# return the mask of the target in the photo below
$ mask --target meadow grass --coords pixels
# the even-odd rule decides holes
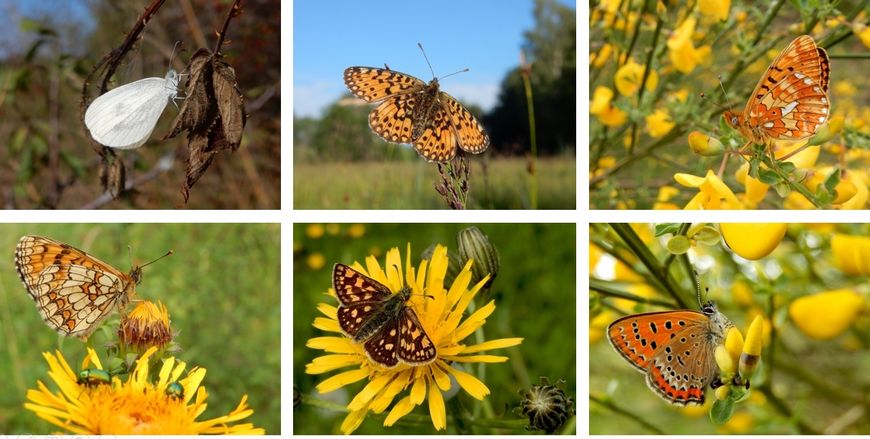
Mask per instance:
[[[421,160],[410,162],[381,162],[298,164],[294,165],[294,204],[296,209],[444,209],[448,206],[433,188],[439,177],[436,166]],[[527,165],[527,160],[515,158],[501,158],[490,160],[485,171],[480,160],[471,159],[470,200],[468,209],[528,209],[530,205]],[[574,209],[576,204],[576,162],[573,156],[538,159],[535,166],[538,174],[538,206],[542,209]]]
[[[4,391],[0,393],[0,434],[48,434],[59,430],[23,407],[27,389],[35,388],[38,379],[53,389],[42,353],[61,349],[73,368],[78,368],[85,352],[85,344],[78,340],[61,338],[42,321],[33,302],[16,274],[12,256],[18,237],[27,234],[43,235],[75,246],[126,272],[130,266],[130,252],[137,264],[147,262],[171,249],[175,254],[144,269],[142,281],[137,288],[138,298],[164,302],[168,308],[177,341],[184,350],[175,356],[191,366],[207,368],[204,384],[209,394],[208,407],[201,417],[210,418],[226,414],[236,406],[244,393],[254,413],[247,421],[271,434],[280,434],[280,224],[1,224],[0,229],[0,248],[8,257],[0,259],[0,329],[3,341],[0,345],[0,373]],[[109,338],[100,329],[90,339],[101,358],[106,358],[104,346]],[[118,320],[115,313],[103,326],[107,329]]]
[[[524,337],[522,344],[514,348],[495,350],[487,353],[511,358],[508,362],[487,364],[482,376],[476,363],[452,365],[481,378],[490,390],[485,402],[476,401],[462,391],[448,402],[447,434],[456,434],[466,427],[477,434],[500,433],[524,433],[522,429],[483,428],[479,425],[463,426],[458,411],[477,413],[483,423],[490,418],[480,411],[482,405],[490,405],[496,420],[521,420],[511,410],[518,405],[521,398],[518,391],[538,382],[539,376],[548,376],[551,380],[566,379],[568,395],[576,396],[576,224],[523,224],[475,224],[497,248],[500,256],[500,270],[487,297],[476,297],[477,308],[494,299],[496,308],[480,331],[487,340],[508,337]],[[323,396],[314,388],[318,383],[348,368],[321,375],[305,374],[305,365],[324,353],[305,346],[306,341],[312,337],[335,336],[312,327],[314,319],[322,316],[317,304],[337,305],[336,299],[327,295],[334,263],[364,263],[367,256],[374,254],[383,265],[385,253],[392,247],[399,247],[404,262],[410,242],[412,265],[419,266],[421,253],[429,246],[438,243],[446,245],[449,251],[456,251],[456,235],[469,224],[414,224],[316,225],[296,224],[294,231],[293,339],[294,384],[305,397],[346,405],[365,386],[365,382],[354,383]],[[305,403],[294,410],[293,434],[340,434],[339,426],[347,413],[321,409]],[[390,428],[381,426],[389,408],[381,415],[370,415],[355,434],[429,434],[436,433],[428,417],[428,404],[424,402],[411,413],[427,418],[416,425],[409,418]],[[469,344],[476,343],[474,335],[465,340]]]

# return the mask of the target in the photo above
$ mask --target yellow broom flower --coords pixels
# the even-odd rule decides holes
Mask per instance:
[[[54,393],[41,381],[37,382],[38,389],[28,389],[25,408],[34,412],[38,416],[71,434],[82,435],[117,434],[175,434],[180,435],[203,434],[266,434],[262,428],[256,428],[251,424],[233,424],[252,415],[253,411],[246,406],[247,395],[243,396],[237,407],[227,415],[203,421],[196,420],[206,409],[207,391],[201,384],[206,374],[206,369],[194,367],[182,378],[186,364],[171,357],[164,360],[156,384],[149,381],[149,359],[158,349],[153,346],[139,358],[125,381],[114,375],[108,383],[81,382],[60,352],[43,354],[49,366],[48,374],[60,390]],[[88,347],[88,355],[81,366],[83,371],[92,363],[102,375],[106,374],[95,351]]]
[[[305,346],[324,351],[330,354],[318,357],[306,365],[306,374],[322,374],[345,368],[351,368],[323,380],[316,388],[321,393],[327,393],[367,378],[368,384],[346,405],[350,412],[341,425],[341,431],[348,435],[358,428],[369,412],[382,413],[393,404],[383,424],[390,427],[428,399],[429,414],[436,430],[444,430],[447,425],[444,393],[451,389],[451,378],[469,395],[481,401],[490,392],[486,385],[474,376],[457,368],[457,363],[498,363],[507,361],[509,357],[481,354],[479,352],[519,345],[523,338],[509,338],[486,341],[478,344],[464,344],[464,340],[483,326],[487,318],[495,309],[494,300],[472,312],[463,320],[464,313],[490,277],[485,277],[471,286],[473,260],[466,264],[448,288],[444,284],[449,262],[446,247],[437,244],[430,260],[423,260],[418,267],[412,267],[410,259],[410,244],[408,247],[403,275],[401,255],[397,247],[387,252],[384,270],[373,255],[366,258],[365,267],[357,262],[352,265],[353,269],[385,285],[395,292],[407,286],[412,291],[406,305],[412,308],[418,317],[421,325],[436,347],[436,359],[430,363],[414,366],[401,362],[395,367],[385,368],[369,360],[362,345],[341,334],[335,305],[321,303],[317,309],[326,316],[316,318],[313,324],[316,328],[339,335],[311,338]],[[407,394],[394,404],[394,400],[407,390]],[[329,294],[334,296],[335,292],[330,287]]]

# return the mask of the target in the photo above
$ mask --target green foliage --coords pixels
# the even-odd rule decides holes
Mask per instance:
[[[0,228],[0,247],[11,254],[19,237],[26,234],[44,235],[83,249],[125,272],[132,262],[141,263],[173,250],[173,255],[144,269],[142,283],[137,287],[138,298],[166,303],[181,351],[177,356],[191,367],[198,366],[208,369],[203,384],[209,393],[208,407],[202,416],[210,418],[229,413],[246,393],[254,414],[248,420],[272,435],[281,433],[280,318],[280,226],[273,224],[29,224],[24,225],[2,224]],[[0,269],[0,334],[4,335],[0,348],[0,376],[4,377],[4,391],[0,393],[0,433],[13,434],[35,433],[48,434],[59,430],[23,408],[26,390],[35,387],[38,379],[53,388],[42,353],[60,349],[75,368],[84,357],[85,345],[76,339],[62,339],[41,320],[33,302],[18,279],[10,256]],[[104,358],[103,345],[108,339],[101,329],[90,338],[95,349]],[[119,321],[115,313],[102,328]],[[130,261],[128,244],[134,257]]]
[[[485,427],[486,420],[520,420],[510,411],[520,403],[519,389],[528,389],[541,376],[567,380],[567,395],[576,395],[576,266],[576,226],[572,224],[476,224],[497,249],[500,257],[500,269],[486,300],[495,299],[496,308],[483,328],[486,338],[523,337],[524,341],[519,347],[486,352],[510,357],[509,362],[486,364],[485,375],[480,375],[477,363],[465,370],[483,380],[492,393],[482,403],[462,393],[447,401],[447,434],[457,434],[462,427],[476,434],[526,432],[518,427],[512,429]],[[418,267],[421,254],[431,245],[440,243],[455,251],[458,232],[469,226],[461,224],[423,224],[311,225],[297,224],[294,229],[293,360],[294,386],[307,398],[323,399],[344,407],[364,387],[364,382],[353,383],[328,395],[320,395],[315,388],[316,384],[338,372],[314,376],[305,373],[305,365],[323,353],[304,346],[307,339],[327,334],[313,327],[312,322],[321,315],[317,308],[319,302],[335,306],[337,301],[325,293],[331,286],[331,272],[334,263],[365,262],[365,258],[374,254],[382,265],[385,251],[398,246],[404,262],[410,242],[412,264]],[[294,410],[293,434],[336,434],[347,412],[318,409],[304,402]],[[355,434],[434,434],[426,402],[392,428],[381,426],[385,415],[370,415]],[[481,421],[459,426],[457,412],[475,413]],[[493,415],[484,416],[483,405],[491,408]],[[482,297],[477,297],[477,307],[486,303]],[[472,335],[468,343],[475,343]]]
[[[442,209],[448,207],[432,187],[439,178],[436,167],[421,160],[409,162],[387,162],[294,164],[294,204],[297,209]],[[471,160],[470,204],[467,208],[508,209],[528,208],[529,202],[526,187],[527,161],[519,159],[495,159],[485,161]],[[573,209],[576,204],[576,176],[573,156],[538,160],[536,171],[546,178],[539,179],[539,194],[538,207],[542,209]],[[404,151],[415,155],[413,151]]]

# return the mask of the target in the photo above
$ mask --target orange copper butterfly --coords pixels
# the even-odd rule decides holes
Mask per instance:
[[[633,366],[646,375],[646,384],[659,396],[672,404],[681,405],[703,405],[705,398],[704,393],[707,386],[718,381],[719,369],[714,357],[715,347],[723,343],[728,329],[733,325],[727,317],[720,313],[712,301],[701,305],[701,311],[682,310],[644,313],[622,317],[609,325],[607,333],[608,339],[615,350]]]
[[[800,140],[814,135],[827,120],[829,116],[830,103],[827,96],[830,68],[828,57],[824,49],[817,47],[812,37],[804,35],[793,40],[774,60],[756,86],[747,103],[742,115],[726,111],[723,116],[727,124],[740,131],[745,138],[756,144],[766,144],[771,140]]]

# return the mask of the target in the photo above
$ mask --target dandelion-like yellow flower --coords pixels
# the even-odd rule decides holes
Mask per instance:
[[[436,430],[444,430],[447,424],[446,411],[443,393],[451,388],[451,377],[472,397],[481,400],[491,392],[482,381],[456,367],[457,363],[496,363],[508,361],[508,357],[480,354],[479,352],[519,345],[523,338],[505,338],[468,345],[462,342],[483,326],[487,318],[495,309],[494,300],[472,312],[463,321],[463,314],[488,280],[488,276],[471,286],[473,260],[466,264],[448,288],[444,284],[449,262],[446,247],[439,245],[435,247],[430,260],[423,260],[416,269],[410,262],[410,245],[408,245],[404,275],[400,251],[396,247],[386,252],[386,272],[372,255],[366,258],[365,267],[357,262],[351,267],[397,292],[406,286],[412,290],[406,305],[412,308],[418,317],[421,325],[436,347],[437,356],[435,360],[424,365],[412,366],[401,362],[394,368],[384,368],[368,358],[362,345],[343,335],[311,338],[306,344],[309,348],[326,351],[330,354],[316,358],[306,366],[306,374],[321,374],[348,367],[353,367],[326,379],[316,386],[320,393],[330,392],[355,382],[368,379],[368,383],[347,405],[350,412],[341,425],[342,432],[349,434],[359,427],[369,412],[383,413],[403,391],[409,390],[408,394],[395,403],[384,421],[384,426],[391,426],[428,398],[429,415]],[[326,316],[315,318],[314,326],[324,331],[341,334],[336,306],[321,303],[317,309]]]
[[[171,357],[164,360],[156,384],[149,381],[149,358],[158,350],[153,346],[141,356],[125,382],[115,375],[109,383],[80,383],[76,374],[60,352],[43,354],[49,366],[49,375],[59,388],[57,392],[51,392],[43,382],[37,381],[38,389],[27,390],[28,403],[23,406],[41,418],[70,433],[85,435],[112,434],[265,434],[264,430],[249,423],[230,425],[252,415],[253,411],[246,406],[247,395],[243,396],[237,407],[227,415],[204,421],[195,420],[206,408],[207,391],[200,385],[206,374],[206,369],[194,367],[182,378],[186,364]],[[103,372],[101,363],[95,351],[90,348],[82,366],[83,370],[91,364]]]

